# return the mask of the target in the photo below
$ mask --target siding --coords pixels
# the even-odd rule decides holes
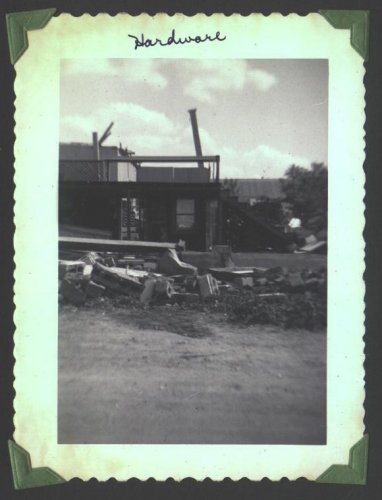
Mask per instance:
[[[205,183],[209,181],[209,171],[206,169],[200,169],[196,167],[162,167],[144,166],[137,169],[137,182],[161,182],[197,183]]]

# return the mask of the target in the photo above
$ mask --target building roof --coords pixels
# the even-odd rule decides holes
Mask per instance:
[[[250,202],[251,199],[261,200],[265,199],[274,200],[284,198],[281,179],[233,179],[236,183],[236,193],[239,202]]]

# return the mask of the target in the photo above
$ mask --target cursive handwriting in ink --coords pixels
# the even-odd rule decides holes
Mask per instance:
[[[204,36],[192,36],[180,37],[176,36],[175,28],[173,29],[170,36],[164,41],[160,39],[156,38],[156,39],[145,38],[145,35],[142,33],[140,37],[128,34],[129,37],[134,39],[135,44],[134,49],[136,50],[142,47],[153,47],[158,44],[162,46],[165,46],[194,43],[203,43],[209,41],[224,41],[226,38],[226,36],[222,36],[218,30],[214,36],[207,34]]]

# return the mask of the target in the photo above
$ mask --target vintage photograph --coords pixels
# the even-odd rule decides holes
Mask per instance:
[[[324,59],[62,59],[60,67],[60,108],[58,220],[59,224],[58,441],[62,444],[326,444],[327,288],[328,164],[328,61]]]

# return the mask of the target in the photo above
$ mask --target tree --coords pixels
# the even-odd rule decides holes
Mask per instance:
[[[285,174],[285,179],[282,179],[282,188],[287,201],[293,205],[296,216],[302,219],[304,223],[315,217],[323,217],[326,222],[327,215],[328,193],[328,174],[327,167],[322,163],[312,163],[310,169],[294,165],[288,168]]]

